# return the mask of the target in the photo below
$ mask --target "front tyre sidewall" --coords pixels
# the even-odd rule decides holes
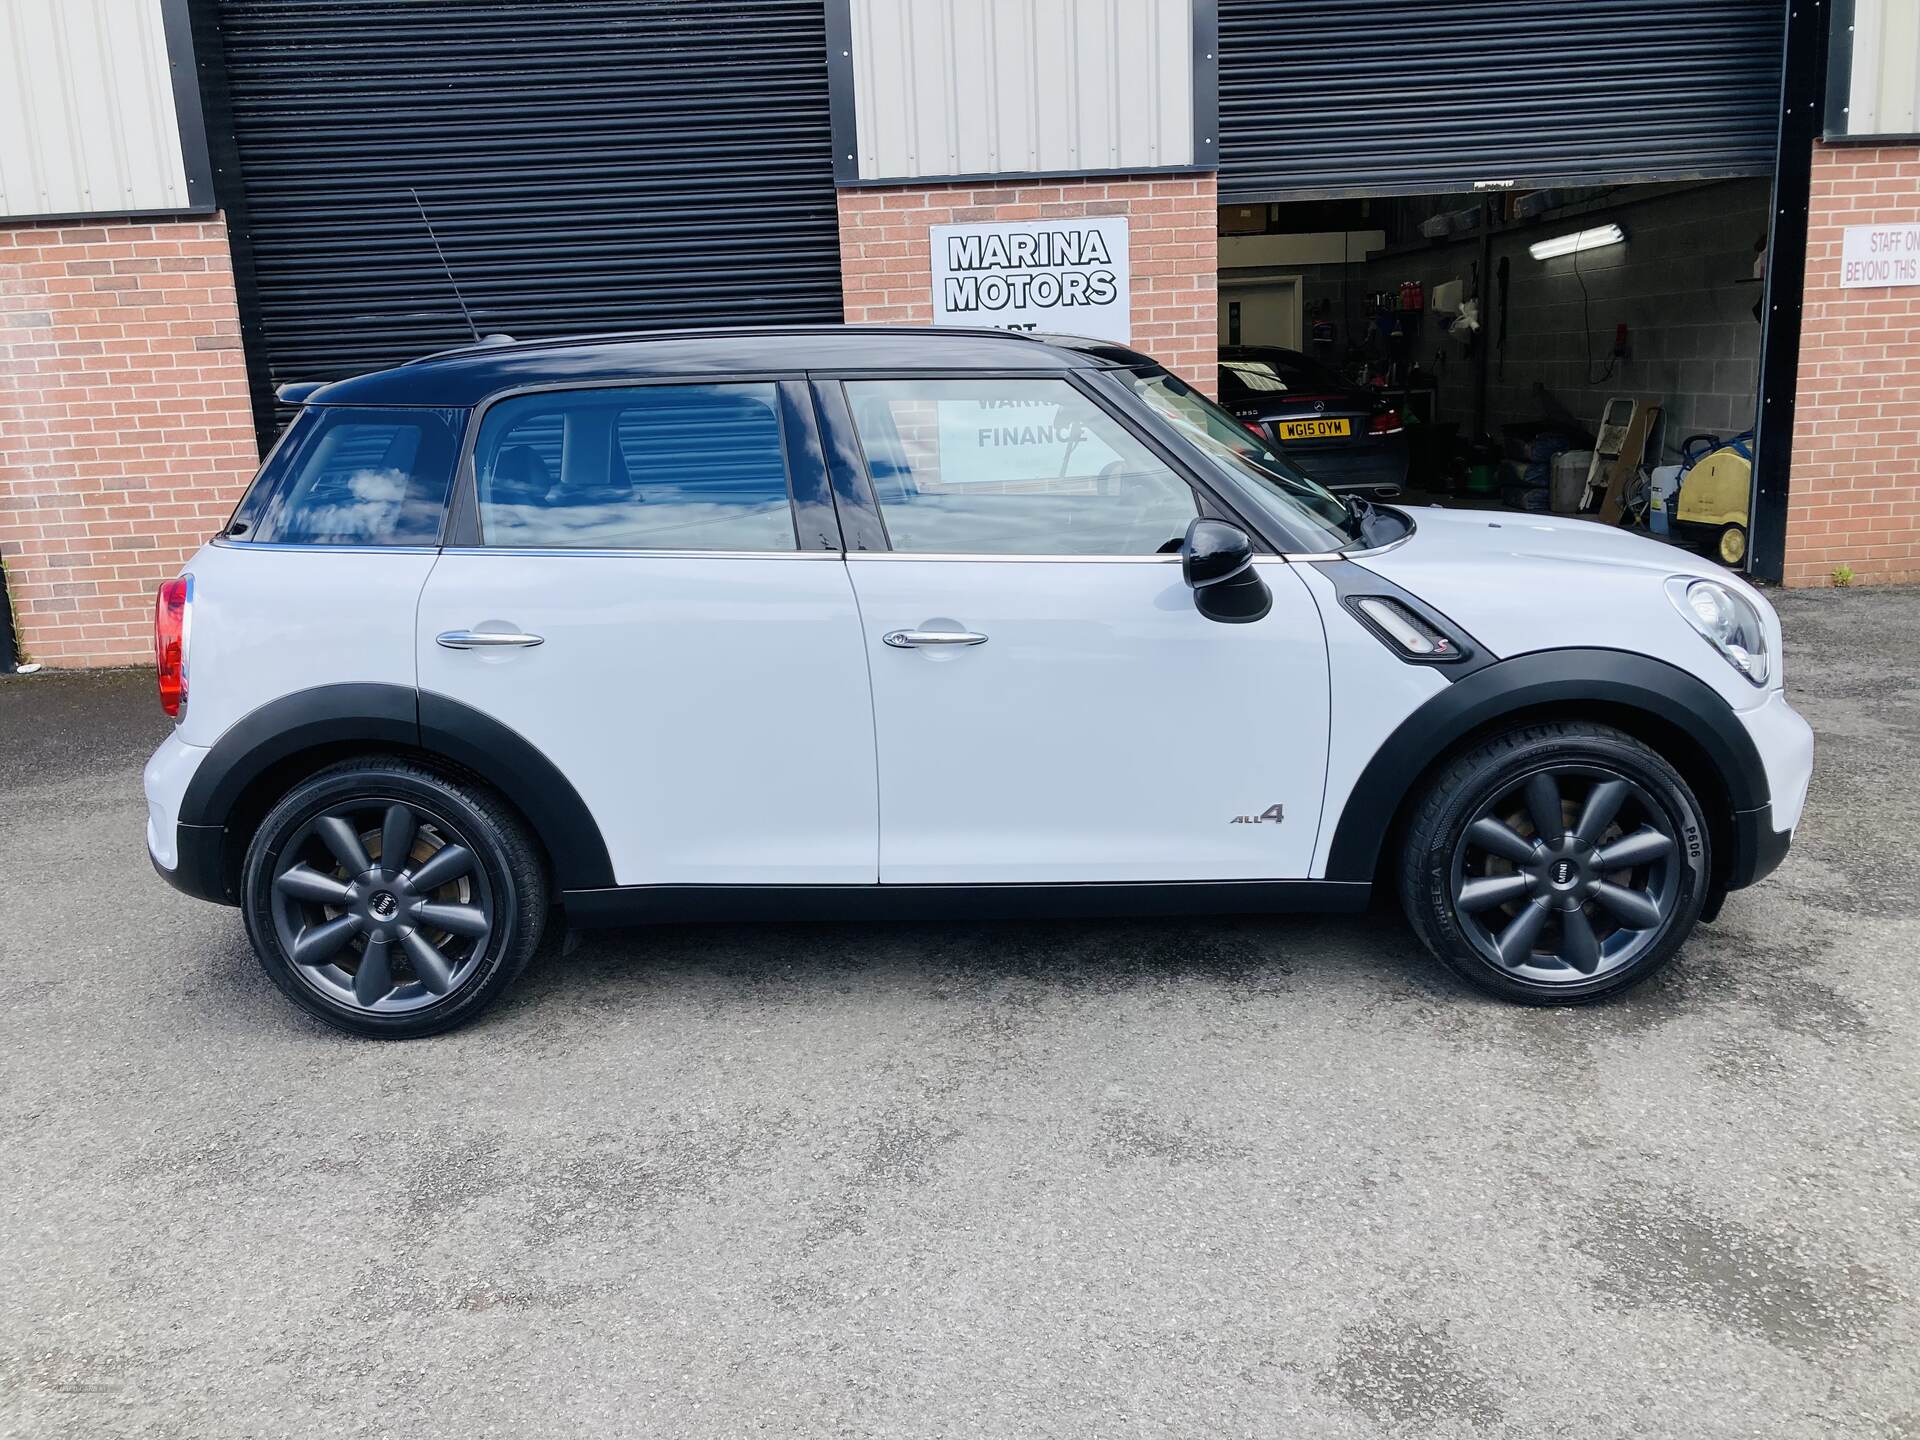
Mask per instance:
[[[426,773],[397,766],[347,769],[320,775],[292,790],[262,822],[248,850],[243,877],[243,915],[249,939],[264,970],[290,999],[325,1022],[354,1034],[378,1038],[404,1038],[438,1033],[467,1022],[499,997],[518,974],[533,946],[527,940],[530,916],[543,901],[527,892],[538,889],[538,878],[516,873],[501,826],[457,786]],[[285,951],[271,907],[271,887],[280,851],[309,821],[343,800],[398,800],[444,814],[468,839],[494,896],[495,920],[484,951],[472,975],[459,988],[438,1001],[400,1014],[373,1013],[337,1002],[304,980]]]

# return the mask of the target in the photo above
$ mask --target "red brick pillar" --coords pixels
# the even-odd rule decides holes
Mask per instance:
[[[939,224],[1120,215],[1129,218],[1131,344],[1212,395],[1217,378],[1217,209],[1215,176],[1209,174],[1112,179],[1048,180],[991,185],[968,182],[841,190],[839,212],[845,319],[855,323],[928,324],[932,319],[930,227]]]
[[[220,526],[258,463],[224,221],[202,220],[0,227],[0,544],[23,657],[61,667],[151,662],[153,590]]]
[[[1843,565],[1861,582],[1920,581],[1920,285],[1846,288],[1842,274],[1845,231],[1852,226],[1920,225],[1920,148],[1814,145],[1803,325],[1791,466],[1784,582],[1794,586],[1829,585]]]

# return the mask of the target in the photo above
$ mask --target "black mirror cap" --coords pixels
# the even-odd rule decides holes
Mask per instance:
[[[1206,518],[1197,518],[1189,524],[1181,546],[1183,576],[1187,584],[1197,590],[1224,582],[1252,565],[1252,543],[1246,532],[1228,522]]]
[[[1196,608],[1206,618],[1222,623],[1251,623],[1264,618],[1272,608],[1272,593],[1254,566],[1252,543],[1245,531],[1227,522],[1197,517],[1189,526],[1180,551],[1184,580],[1193,589]]]

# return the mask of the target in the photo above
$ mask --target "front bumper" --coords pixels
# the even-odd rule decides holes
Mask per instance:
[[[181,824],[178,818],[183,797],[208,749],[183,743],[176,735],[170,735],[149,759],[142,775],[148,810],[146,836],[150,859],[156,872],[173,887],[194,897],[225,904],[238,903],[226,880],[224,827]]]
[[[1801,817],[1812,772],[1814,739],[1810,725],[1787,702],[1783,691],[1775,690],[1760,705],[1735,713],[1758,753],[1768,790],[1769,804],[1733,814],[1734,856],[1726,878],[1726,889],[1739,889],[1763,879],[1777,868],[1787,853]]]

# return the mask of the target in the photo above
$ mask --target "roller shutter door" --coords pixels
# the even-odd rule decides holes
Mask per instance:
[[[328,379],[390,364],[471,339],[408,188],[416,186],[480,331],[528,336],[718,324],[840,320],[841,296],[821,0],[599,0],[595,3],[432,3],[389,0],[217,0],[269,382]]]
[[[1531,185],[1771,174],[1779,113],[1785,6],[1777,0],[1219,0],[1220,198],[1238,201],[1311,196],[1465,191],[1487,181]]]

